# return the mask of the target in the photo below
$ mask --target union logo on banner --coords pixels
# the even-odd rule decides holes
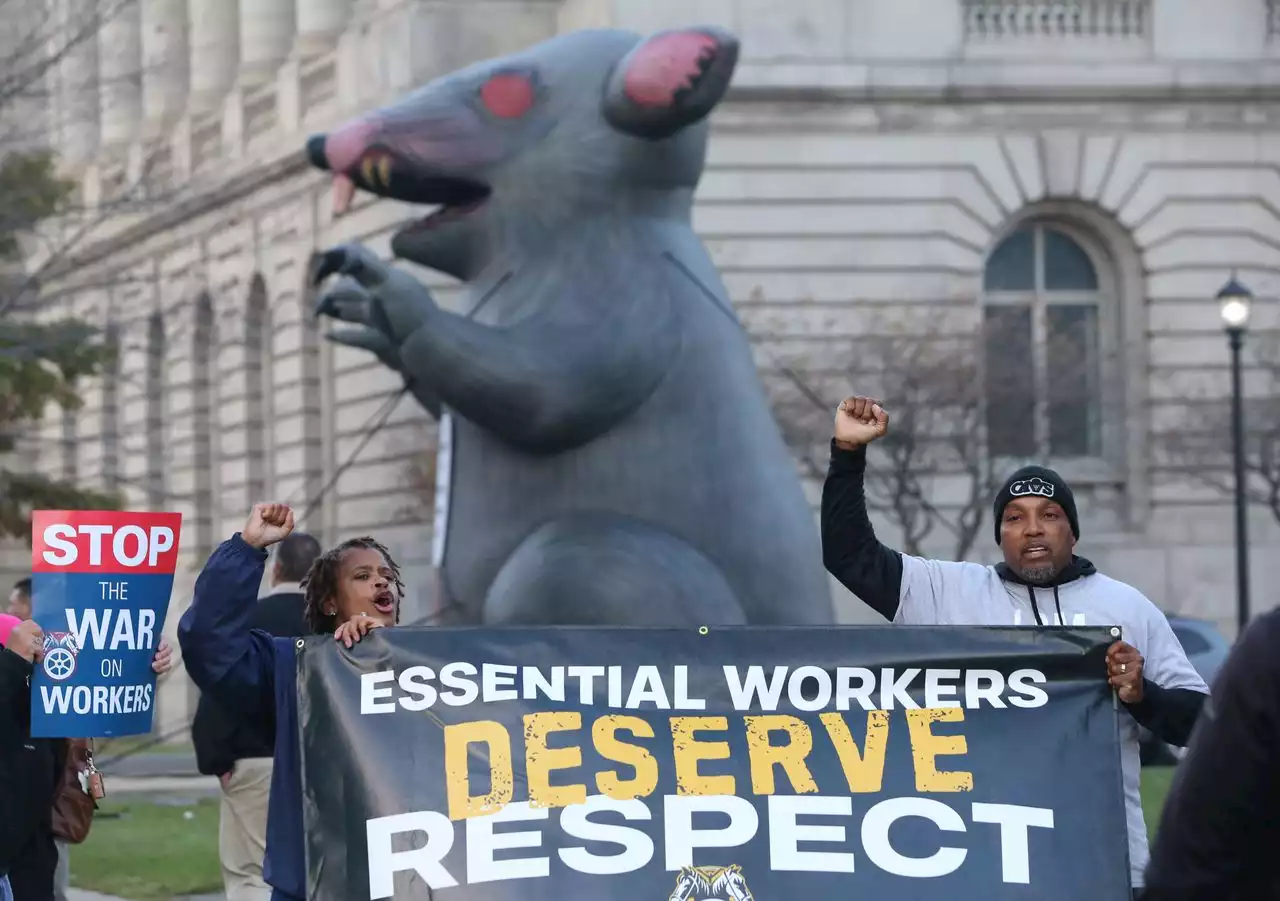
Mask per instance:
[[[69,632],[46,632],[44,639],[44,653],[42,666],[45,674],[51,679],[57,682],[65,681],[75,674],[78,654],[80,649],[73,634]]]
[[[748,887],[740,866],[735,864],[727,867],[697,866],[684,866],[677,877],[676,886],[666,901],[753,901],[754,897]]]

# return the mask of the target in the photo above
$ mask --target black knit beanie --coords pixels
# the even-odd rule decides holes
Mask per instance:
[[[1078,541],[1080,535],[1076,507],[1073,494],[1067,482],[1055,471],[1041,466],[1027,465],[1010,476],[996,496],[993,509],[994,517],[994,531],[996,543],[1000,544],[1000,528],[1004,509],[1013,498],[1028,496],[1049,498],[1059,504],[1065,512],[1073,534]]]

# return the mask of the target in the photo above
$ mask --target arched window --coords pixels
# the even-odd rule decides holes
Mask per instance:
[[[1103,253],[1085,234],[1057,222],[1032,221],[1019,227],[993,250],[985,267],[983,288],[984,364],[987,430],[990,451],[996,458],[1044,461],[1103,458],[1106,454],[1103,380],[1107,330],[1114,304],[1109,302],[1114,291]]]
[[[268,485],[273,484],[272,469],[274,450],[273,434],[270,425],[272,418],[271,387],[273,374],[270,336],[271,330],[269,302],[265,282],[260,274],[255,274],[251,283],[246,305],[245,326],[245,387],[246,409],[245,438],[247,461],[247,490],[250,501],[254,503],[268,495]]]

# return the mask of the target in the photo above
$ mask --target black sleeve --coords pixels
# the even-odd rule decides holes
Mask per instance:
[[[239,726],[227,712],[206,693],[201,692],[192,723],[191,734],[198,772],[206,775],[220,776],[233,769],[235,761],[234,743]]]
[[[0,645],[0,739],[5,747],[17,747],[20,743],[20,739],[29,734],[29,703],[28,698],[30,690],[29,678],[33,670],[33,664],[14,652]]]
[[[837,446],[833,439],[828,472],[823,488],[821,510],[822,547],[825,568],[855,595],[887,619],[893,620],[899,605],[903,566],[900,553],[885,546],[877,539],[867,511],[864,484],[867,451],[865,446],[850,451]]]
[[[1193,728],[1204,706],[1207,696],[1202,692],[1191,689],[1172,689],[1162,687],[1148,679],[1143,678],[1143,700],[1134,704],[1125,705],[1138,723],[1149,730],[1162,741],[1180,747],[1185,747],[1190,739]]]
[[[1195,730],[1186,756],[1177,768],[1156,835],[1147,872],[1148,901],[1214,901],[1250,897],[1274,897],[1263,892],[1251,894],[1249,887],[1270,885],[1278,828],[1275,812],[1280,803],[1280,771],[1274,757],[1280,737],[1280,610],[1260,616],[1246,631],[1222,668]]]

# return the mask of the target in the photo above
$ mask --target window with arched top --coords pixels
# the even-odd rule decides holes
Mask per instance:
[[[1106,264],[1106,253],[1087,234],[1059,222],[1034,221],[1025,223],[1002,240],[991,253],[984,269],[982,300],[986,418],[989,448],[996,458],[1043,461],[1098,460],[1108,456],[1104,385],[1114,309],[1114,276]]]
[[[245,355],[244,360],[246,421],[247,489],[250,499],[267,497],[269,484],[274,484],[273,474],[274,444],[271,426],[272,418],[272,386],[271,321],[267,289],[262,276],[256,273],[251,282],[246,304],[244,324]]]

